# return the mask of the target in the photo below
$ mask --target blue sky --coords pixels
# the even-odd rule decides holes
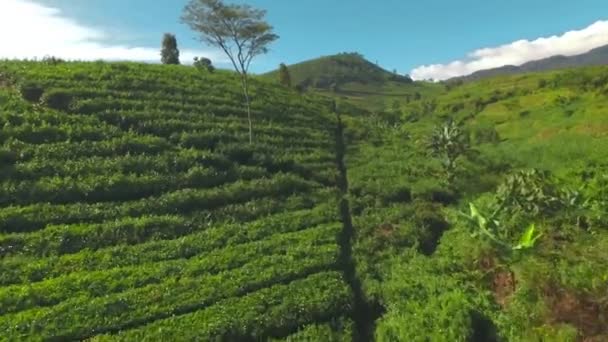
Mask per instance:
[[[282,0],[245,0],[251,5],[268,10],[268,20],[282,38],[273,45],[269,54],[258,59],[253,66],[254,72],[263,72],[275,68],[281,61],[289,64],[319,56],[348,51],[356,51],[389,70],[396,69],[401,73],[412,73],[418,78],[440,78],[471,72],[481,68],[521,63],[554,54],[577,54],[608,43],[608,6],[607,0],[496,0],[425,0],[421,1],[389,0],[308,0],[304,1]],[[49,26],[57,25],[57,32],[70,31],[73,41],[58,42],[67,53],[77,54],[82,59],[94,59],[96,53],[103,59],[115,59],[122,55],[127,59],[147,59],[156,54],[163,32],[176,33],[185,60],[204,53],[221,66],[226,61],[220,54],[194,40],[194,33],[178,22],[185,0],[0,0],[0,28],[5,33],[3,25],[24,26],[17,33],[31,28],[32,34],[23,34],[19,44],[25,45],[22,53],[11,55],[11,51],[0,51],[0,57],[21,57],[47,50],[62,53],[51,45],[52,37],[42,37]],[[33,18],[25,23],[9,19],[19,17]]]

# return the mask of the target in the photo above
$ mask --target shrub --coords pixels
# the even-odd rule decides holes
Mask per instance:
[[[458,124],[451,120],[449,120],[441,126],[437,127],[432,134],[429,140],[428,145],[431,155],[439,159],[442,165],[448,184],[452,184],[454,179],[456,176],[457,166],[457,162],[459,158],[466,155],[470,148],[469,143],[469,138]]]
[[[480,316],[477,311],[483,312],[491,307],[489,295],[485,294],[478,294],[467,289],[471,282],[459,266],[450,257],[444,257],[439,260],[418,255],[407,255],[394,261],[388,276],[383,285],[383,295],[389,304],[387,313],[378,320],[375,335],[377,341],[471,341],[476,340],[475,326]],[[492,341],[491,336],[483,336],[478,340],[487,341]]]
[[[41,62],[48,65],[57,65],[63,63],[65,63],[65,60],[62,59],[54,56],[48,56],[48,55],[44,57]]]
[[[496,196],[500,206],[511,212],[518,211],[535,215],[542,213],[549,214],[561,209],[560,192],[553,178],[549,172],[534,169],[517,172],[507,177],[505,181],[499,186]]]
[[[193,66],[197,69],[201,71],[205,71],[211,73],[215,71],[215,67],[212,65],[212,61],[210,59],[203,57],[194,57],[194,59]]]

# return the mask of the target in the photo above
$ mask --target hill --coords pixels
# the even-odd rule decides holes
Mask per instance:
[[[608,336],[608,190],[608,66],[494,77],[455,85],[416,83],[399,85],[350,83],[344,85],[375,93],[354,97],[335,91],[296,92],[260,78],[252,80],[254,143],[248,144],[246,117],[236,75],[227,72],[203,73],[191,67],[111,63],[0,62],[0,327],[6,340],[79,340],[110,341],[157,340],[408,341],[423,338],[440,341],[547,341],[606,340]],[[415,88],[421,96],[405,96]]]
[[[560,55],[534,61],[528,62],[519,66],[509,65],[497,68],[479,71],[467,76],[456,78],[454,79],[470,80],[474,80],[501,75],[509,75],[543,71],[548,71],[575,67],[604,65],[608,64],[608,46],[603,46],[589,51],[583,54],[572,56],[564,56]]]
[[[109,63],[0,62],[0,74],[4,85],[0,90],[0,162],[0,324],[3,339],[114,340],[228,340],[286,338],[302,329],[298,336],[350,334],[351,287],[344,276],[346,242],[337,239],[343,231],[338,205],[335,128],[336,118],[320,100],[260,82],[253,82],[254,144],[248,145],[247,128],[237,77],[230,73],[202,73],[191,67]]]
[[[390,72],[367,60],[359,53],[343,53],[335,55],[322,57],[288,66],[293,86],[300,91],[308,90],[334,98],[339,98],[359,108],[374,112],[383,111],[392,106],[394,102],[403,103],[436,92],[441,86],[425,82],[413,82],[409,76],[400,75]],[[274,71],[260,76],[264,79],[278,82],[278,71]]]
[[[338,88],[348,83],[360,83],[364,84],[375,83],[384,83],[390,81],[402,83],[411,83],[412,81],[408,76],[404,76],[392,73],[365,59],[361,54],[355,53],[344,53],[335,55],[322,57],[288,66],[293,85],[297,87],[306,88],[326,89],[326,90]],[[270,79],[278,79],[278,71],[274,71],[264,75]]]

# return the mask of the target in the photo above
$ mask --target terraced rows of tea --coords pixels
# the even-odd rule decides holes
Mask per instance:
[[[237,79],[229,73],[202,73],[193,68],[115,63],[63,63],[54,65],[32,62],[0,62],[0,331],[2,340],[155,340],[247,340],[284,339],[321,340],[350,338],[351,288],[343,278],[338,237],[344,229],[339,216],[335,143],[335,119],[321,102],[271,85],[253,83],[253,145],[248,143],[248,126]]]

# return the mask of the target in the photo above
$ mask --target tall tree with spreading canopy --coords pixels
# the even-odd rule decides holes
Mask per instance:
[[[165,33],[163,37],[162,43],[161,54],[161,62],[164,64],[180,64],[179,57],[180,53],[177,44],[177,40],[175,35],[169,33]]]
[[[248,74],[251,62],[256,56],[267,53],[269,44],[278,39],[277,35],[273,33],[273,27],[265,21],[266,11],[254,8],[248,5],[227,4],[220,0],[190,0],[183,10],[182,21],[200,34],[200,40],[212,46],[221,48],[229,58],[235,70],[240,76],[247,109],[249,128],[249,143],[253,141],[250,97],[249,93]]]
[[[291,78],[288,67],[283,63],[281,63],[279,67],[279,80],[280,84],[286,87],[290,88],[291,86]]]

